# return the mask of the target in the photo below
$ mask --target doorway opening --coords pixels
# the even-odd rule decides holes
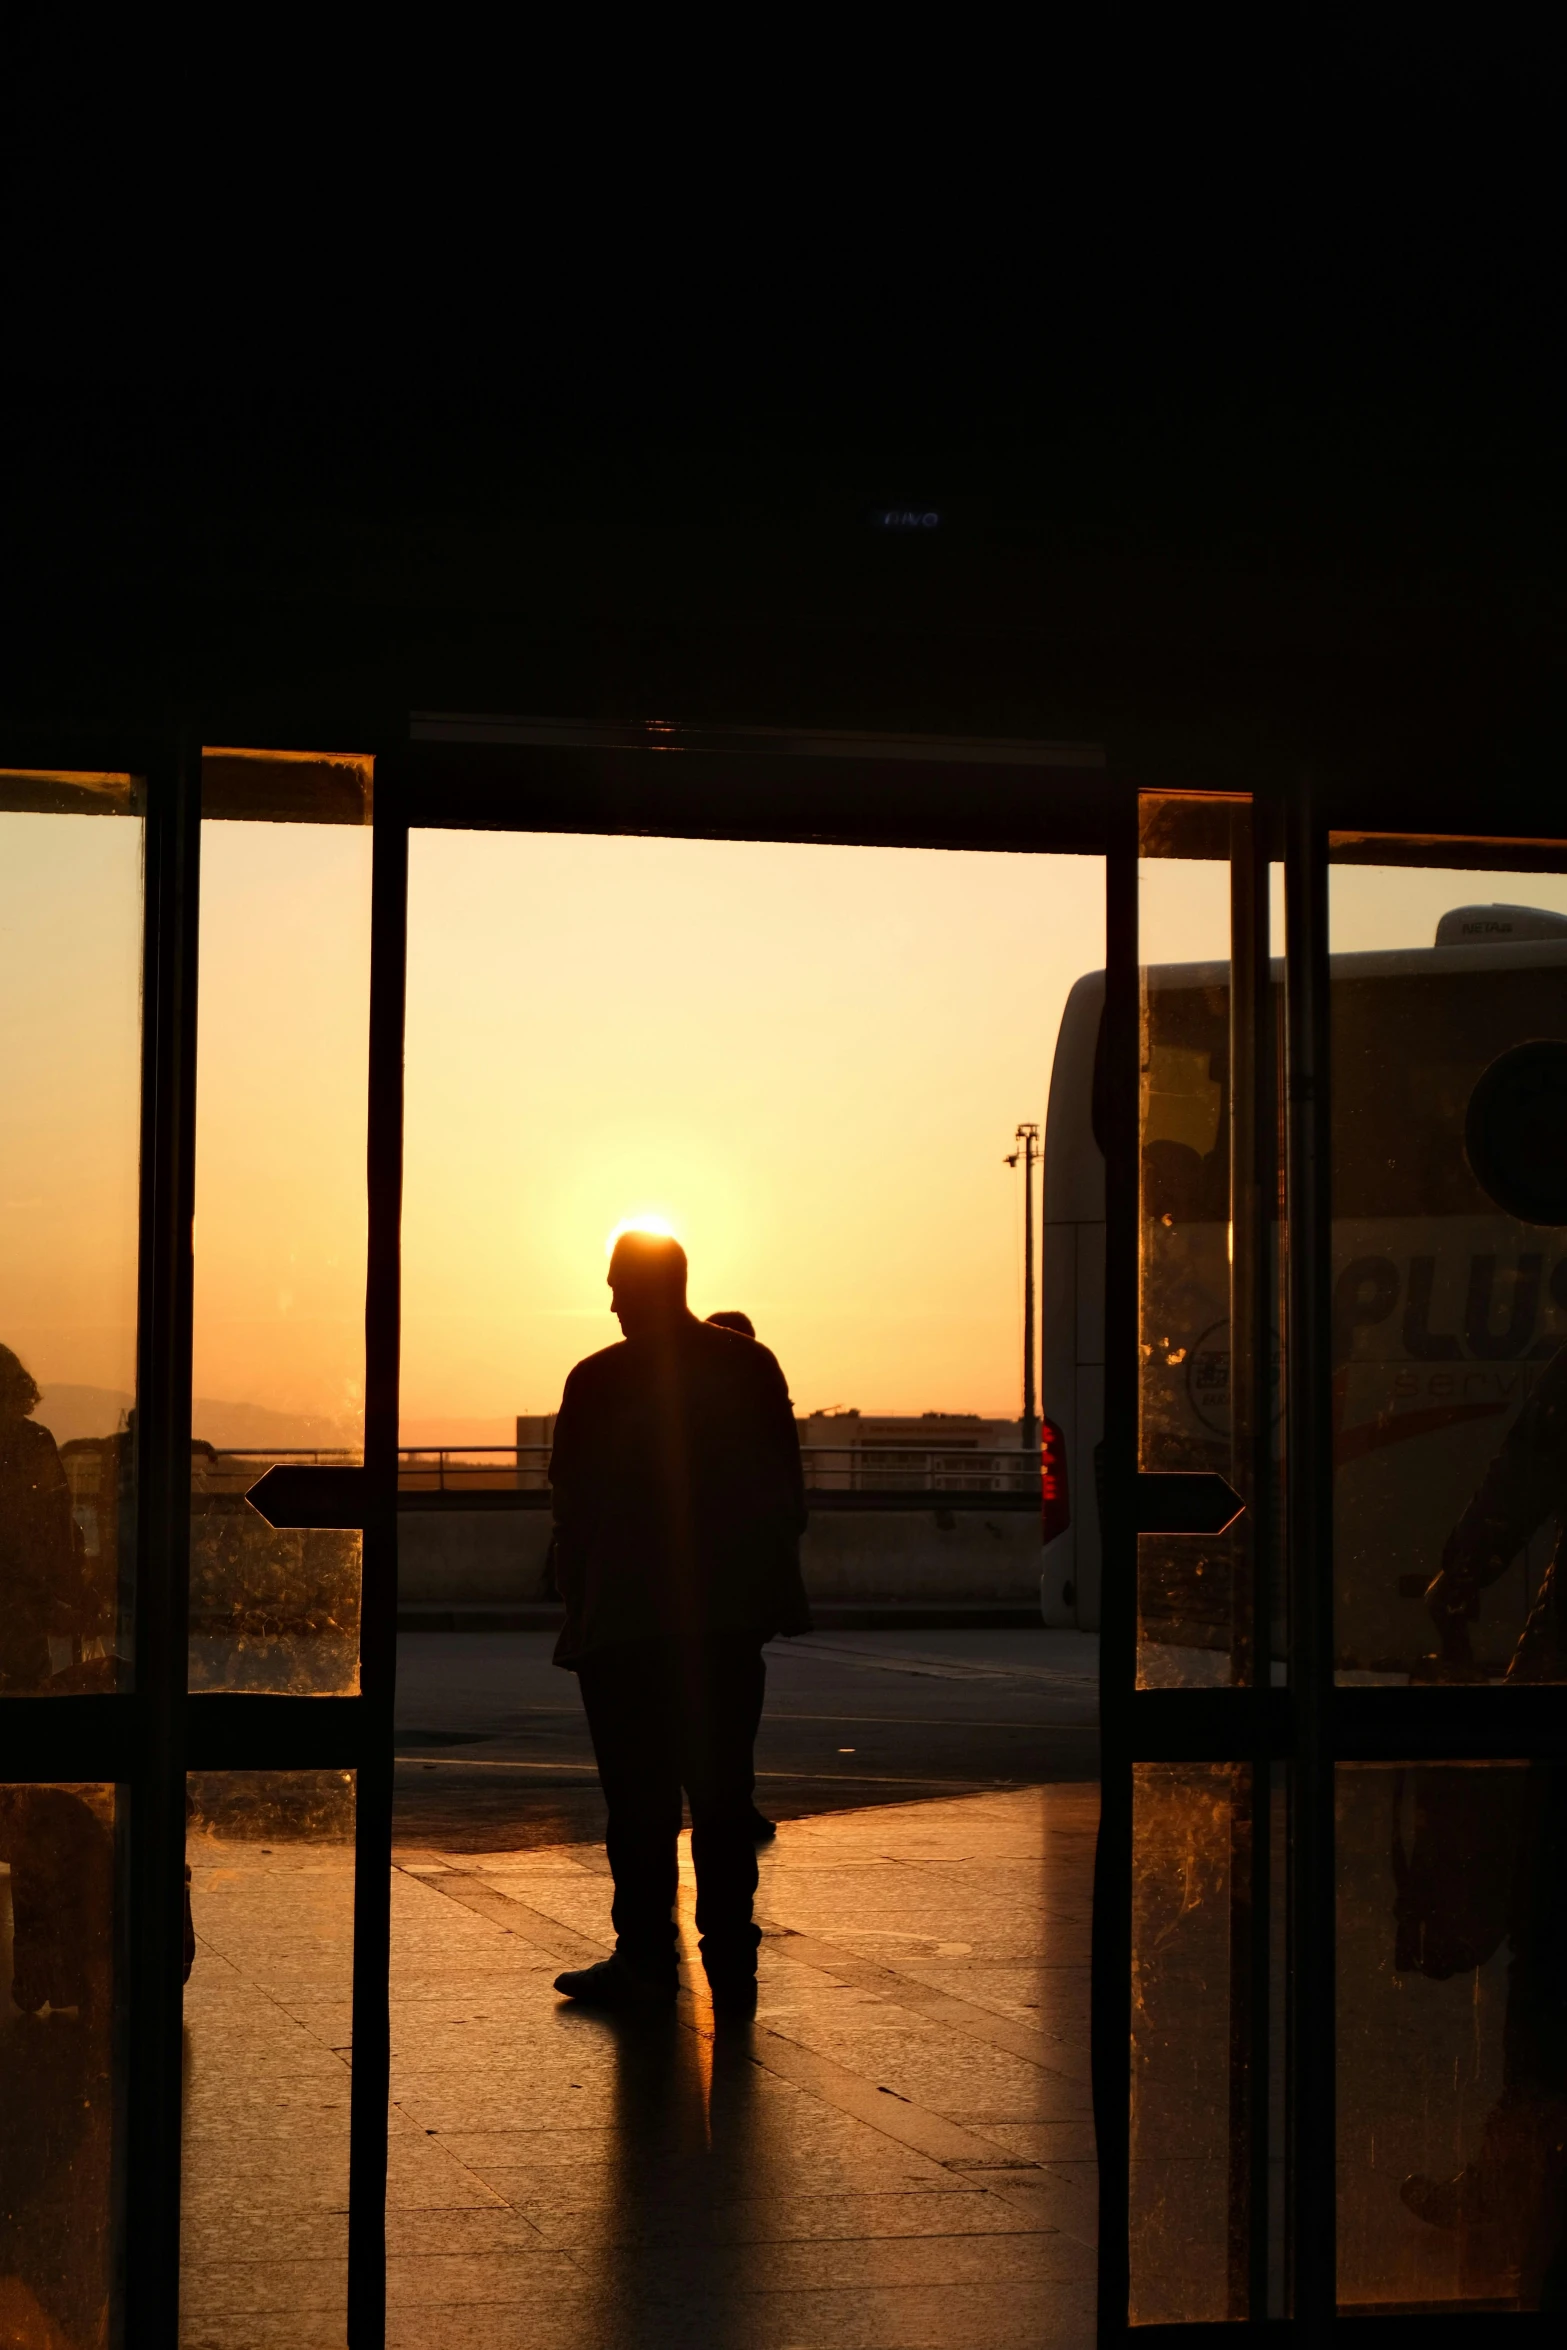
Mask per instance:
[[[1043,2318],[1092,2334],[1095,2187],[1087,2031],[1098,1645],[1071,1614],[1044,1622],[1038,1436],[1024,1425],[1025,1181],[1037,1248],[1042,1195],[1016,1130],[1044,1123],[1060,1014],[1074,982],[1104,962],[1099,859],[552,834],[415,831],[410,840],[397,1786],[394,1828],[389,2323],[432,2322],[441,2295],[492,2302],[494,2341],[518,2339],[516,2304],[549,2307],[549,2339],[595,2341],[614,2322],[718,2341],[759,2294],[789,2340],[816,2310],[920,2305],[922,2326],[993,2300],[996,2340],[1035,2340]],[[759,2013],[737,2038],[715,2021],[694,1947],[689,1831],[681,1852],[682,1995],[671,2034],[645,2034],[562,2001],[552,1979],[613,1946],[603,1804],[575,1676],[551,1664],[561,1610],[549,1587],[550,1441],[565,1373],[618,1336],[605,1283],[607,1245],[621,1226],[673,1230],[689,1254],[693,1312],[743,1311],[788,1377],[810,1501],[802,1558],[815,1629],[771,1644],[757,1760]]]

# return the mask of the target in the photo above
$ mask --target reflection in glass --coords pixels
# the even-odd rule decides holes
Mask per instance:
[[[370,881],[369,762],[221,750],[203,758],[202,904],[198,1034],[190,1676],[192,1688],[334,1693],[356,1688],[361,1535],[272,1529],[244,1497],[273,1463],[354,1462],[362,1458]]]
[[[192,1445],[191,1686],[324,1693],[352,1690],[357,1680],[362,1535],[348,1530],[271,1528],[245,1497],[275,1461],[263,1451],[226,1451],[197,1438]],[[292,1463],[296,1453],[276,1456]]]
[[[0,2341],[95,2350],[111,2336],[114,2259],[115,2148],[114,1981],[117,1791],[104,1785],[8,1785],[0,1787],[0,1984],[9,1985],[0,2010]]]
[[[354,1780],[341,1771],[193,1774],[188,1782],[188,1845],[195,1952],[187,1986],[181,2260],[182,2330],[207,2350],[247,2350],[255,2340],[341,2340],[345,2306],[351,2038]]]
[[[1567,1985],[1561,1963],[1567,1927],[1567,1784],[1552,1765],[1445,1764],[1341,1766],[1337,1792],[1339,2287],[1340,2304],[1380,2309],[1563,2307],[1567,2294]]]
[[[1273,1636],[1266,1606],[1259,1624],[1253,1599],[1259,1469],[1277,1444],[1280,1428],[1278,1267],[1268,1274],[1267,1363],[1259,1363],[1258,1238],[1274,1233],[1277,1213],[1272,1147],[1261,1153],[1252,1075],[1260,1057],[1252,1022],[1259,987],[1248,960],[1267,924],[1252,902],[1251,810],[1247,801],[1145,796],[1142,805],[1142,860],[1139,871],[1140,979],[1140,1467],[1149,1472],[1218,1472],[1249,1506],[1223,1535],[1147,1533],[1138,1541],[1139,1685],[1249,1684]],[[1230,985],[1234,958],[1243,972],[1239,989]]]
[[[0,1694],[60,1693],[77,1688],[113,1685],[117,1591],[112,1548],[106,1561],[101,1542],[89,1556],[86,1534],[97,1532],[93,1502],[77,1507],[76,1492],[93,1493],[106,1454],[118,1465],[129,1440],[119,1437],[73,1447],[72,1476],[50,1431],[33,1417],[42,1399],[38,1385],[12,1350],[0,1345]]]
[[[142,829],[139,788],[128,775],[0,774],[0,1094],[5,1106],[5,1211],[0,1230],[0,1690],[16,1696],[114,1687],[130,1673],[131,1507],[129,1429],[135,1400],[139,1134],[141,1078]]]
[[[1238,1764],[1136,1766],[1134,1771],[1132,2000],[1129,2235],[1132,2321],[1137,2324],[1223,2319],[1247,2313],[1249,2224],[1249,2021],[1245,2001],[1251,1914],[1250,1770]]]
[[[1559,874],[1500,874],[1357,862],[1331,868],[1336,1644],[1340,1675],[1425,1679],[1563,1679],[1557,1577],[1550,1566],[1567,1499],[1567,1205],[1552,1188],[1567,1124],[1567,886]],[[1341,843],[1341,856],[1391,858],[1396,844]]]

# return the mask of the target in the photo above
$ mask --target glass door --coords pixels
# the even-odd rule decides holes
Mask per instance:
[[[183,1802],[188,1915],[179,2291],[184,2336],[237,2350],[285,2310],[296,2337],[377,2342],[384,2308],[387,1903],[395,1572],[397,1210],[401,1104],[402,834],[372,825],[372,761],[349,755],[207,747],[201,759],[188,1511],[188,1736]]]
[[[370,762],[296,752],[216,751],[163,736],[121,762],[0,769],[0,1052],[6,1216],[0,1220],[0,1882],[0,2063],[9,2112],[0,2140],[0,2335],[78,2349],[273,2338],[376,2344],[383,2335],[387,1901],[395,1602],[395,1481],[404,854],[396,824],[370,836]]]
[[[1567,843],[1329,831],[1303,796],[1276,815],[1240,798],[1146,796],[1124,810],[1110,877],[1111,940],[1102,1079],[1108,1194],[1104,1821],[1095,1917],[1095,2081],[1102,2178],[1101,2333],[1108,2340],[1148,2325],[1292,2319],[1312,2340],[1341,2323],[1553,2312],[1567,2300],[1567,2008],[1558,1961],[1567,1877],[1560,1686],[1567,1673],[1558,1553],[1567,1523],[1567,1262]]]
[[[1100,1082],[1108,1183],[1106,1550],[1103,1651],[1104,1809],[1095,1917],[1095,2066],[1102,2191],[1101,2331],[1284,2315],[1288,2293],[1282,2159],[1284,2019],[1269,1921],[1281,1905],[1285,1781],[1272,1732],[1288,1669],[1282,1566],[1284,1278],[1279,1111],[1282,967],[1272,952],[1281,883],[1263,812],[1245,797],[1147,794],[1126,810],[1110,877],[1111,946]]]
[[[1567,1655],[1559,1549],[1567,1522],[1567,843],[1333,833],[1326,844],[1330,1211],[1331,1666],[1344,1728],[1335,1743],[1337,2301],[1341,2312],[1557,2312],[1567,2305],[1567,1996],[1560,1982],[1567,1820],[1558,1722]]]
[[[142,1217],[143,959],[148,788],[141,774],[77,769],[0,771],[0,1041],[4,1214],[0,1218],[0,2091],[0,2334],[11,2340],[85,2346],[118,2339],[125,2319],[127,2058],[137,1662],[140,1333],[138,1262]]]

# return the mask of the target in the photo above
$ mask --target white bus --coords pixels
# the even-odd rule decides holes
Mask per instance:
[[[1545,1364],[1567,1343],[1567,1233],[1546,1208],[1512,1214],[1479,1182],[1481,1078],[1558,1045],[1551,1088],[1567,1065],[1567,915],[1525,908],[1464,906],[1442,917],[1433,947],[1332,957],[1335,1641],[1340,1672],[1405,1676],[1434,1643],[1422,1597],[1448,1539]],[[1192,964],[1151,967],[1144,975],[1143,1126],[1144,1338],[1158,1334],[1143,1392],[1144,1454],[1152,1434],[1163,1467],[1228,1467],[1228,966]],[[1052,1072],[1044,1155],[1042,1403],[1046,1468],[1040,1605],[1047,1625],[1098,1629],[1101,1583],[1099,1476],[1104,1406],[1104,1162],[1094,1128],[1095,1073],[1104,1003],[1103,972],[1078,980],[1064,1010]],[[1142,1596],[1143,1638],[1191,1648],[1227,1646],[1228,1597],[1223,1559],[1197,1537],[1170,1538],[1169,1588]],[[1546,1564],[1553,1527],[1546,1525],[1485,1595],[1472,1641],[1477,1665],[1493,1674],[1505,1668]],[[1526,1152],[1549,1154],[1557,1127],[1567,1161],[1567,1090],[1535,1109]]]

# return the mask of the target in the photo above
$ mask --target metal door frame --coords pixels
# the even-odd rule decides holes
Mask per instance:
[[[1394,837],[1415,834],[1407,802],[1368,827],[1366,790],[1328,792],[1303,777],[1260,806],[1257,856],[1269,825],[1282,844],[1285,870],[1286,1116],[1286,1450],[1289,1648],[1287,1688],[1136,1690],[1138,1335],[1138,789],[1124,778],[1113,787],[1107,855],[1107,1066],[1106,1475],[1101,1653],[1102,1821],[1096,1868],[1093,1939],[1093,2078],[1100,2173],[1099,2340],[1109,2346],[1268,2337],[1392,2344],[1428,2340],[1434,2318],[1416,2313],[1338,2315],[1336,2295],[1334,1794],[1336,1765],[1356,1761],[1567,1760],[1567,1705],[1556,1687],[1340,1687],[1335,1685],[1332,1610],[1332,1243],[1328,897],[1329,835],[1337,825]],[[1129,2325],[1129,2171],[1132,1918],[1132,1773],[1136,1763],[1229,1762],[1285,1773],[1288,1801],[1286,1951],[1287,2318],[1266,2317],[1267,1904],[1254,1904],[1251,2314],[1231,2321]],[[1255,1028],[1262,1029],[1269,960],[1264,869],[1251,888],[1262,918],[1249,943]],[[1499,794],[1496,830],[1472,836],[1476,846],[1517,840],[1523,867],[1541,836],[1531,809],[1509,827],[1509,803]],[[1559,2331],[1559,2318],[1525,2311],[1506,2320],[1532,2338]],[[1436,2317],[1442,2333],[1497,2321],[1484,2309]]]
[[[376,2345],[384,2331],[384,2210],[393,1684],[396,1628],[396,1481],[405,827],[378,822],[373,843],[370,1012],[364,1556],[360,1695],[304,1698],[187,1691],[196,1036],[203,728],[153,733],[135,728],[25,730],[0,740],[0,764],[21,769],[130,771],[144,787],[144,859],[133,1688],[122,1694],[43,1698],[0,1695],[0,1779],[108,1781],[126,1790],[129,1823],[116,1943],[125,2125],[115,2234],[122,2251],[120,2341],[171,2347],[178,2339],[183,2028],[182,1964],[187,1772],[337,1768],[357,1773],[353,1980],[356,2054],[351,2086],[348,2329],[354,2344]]]
[[[1107,854],[1107,1477],[1102,1651],[1103,1817],[1095,1874],[1093,2056],[1101,2189],[1100,2335],[1126,2338],[1131,1769],[1135,1761],[1240,1760],[1290,1773],[1290,2207],[1293,2319],[1241,2321],[1304,2339],[1430,2326],[1425,2317],[1337,2318],[1334,2305],[1332,2067],[1310,2057],[1332,2046],[1332,1770],[1338,1760],[1567,1758],[1567,1707],[1547,1688],[1335,1689],[1329,1619],[1331,1278],[1326,882],[1329,823],[1366,824],[1375,792],[1346,784],[1333,801],[1303,781],[1268,796],[1286,828],[1288,1080],[1290,1686],[1286,1690],[1134,1691],[1137,1273],[1137,788],[1090,746],[428,716],[392,728],[259,724],[252,712],[165,728],[7,730],[0,751],[5,766],[129,770],[145,780],[146,872],[138,1353],[136,1687],[123,1696],[0,1700],[0,1778],[109,1780],[130,1790],[129,1864],[122,1948],[129,2006],[123,2336],[141,2346],[177,2341],[182,2000],[179,1995],[187,1770],[338,1768],[357,1772],[348,2328],[355,2350],[376,2350],[384,2335],[392,1733],[396,1623],[396,1473],[408,831],[416,825]],[[307,1698],[188,1694],[189,1450],[201,740],[318,750],[351,733],[376,758],[370,993],[364,1556],[360,1696]],[[1411,829],[1402,794],[1385,829]],[[1135,2328],[1181,2337],[1225,2327]]]
[[[19,1782],[71,1779],[109,1782],[126,1791],[129,1822],[116,1948],[117,1998],[125,2057],[123,2154],[116,2236],[122,2248],[123,2338],[173,2342],[177,2328],[184,1782],[191,1742],[185,1684],[188,1564],[191,1254],[195,942],[192,916],[199,843],[198,770],[184,740],[126,730],[116,738],[60,731],[5,742],[0,757],[6,767],[65,771],[103,769],[135,774],[144,786],[144,874],[137,1360],[134,1687],[124,1694],[0,1698],[0,1777]],[[229,1738],[200,1738],[222,1763]]]

